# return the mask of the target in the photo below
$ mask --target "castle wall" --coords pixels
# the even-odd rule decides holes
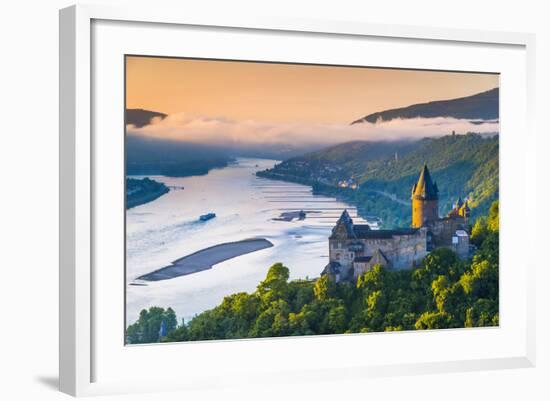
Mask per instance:
[[[394,269],[408,269],[413,267],[425,257],[427,253],[426,230],[420,231],[415,235],[407,236],[400,236],[396,237],[392,244],[392,248],[387,250],[385,254],[391,262]]]
[[[353,241],[346,239],[329,239],[329,260],[339,262],[342,268],[341,275],[346,278],[350,272],[352,268],[353,260],[356,255],[356,251],[350,251],[350,246]]]
[[[462,230],[457,230],[455,237],[453,239],[453,249],[457,254],[460,258],[464,259],[469,256],[469,237],[467,232]]]
[[[439,219],[428,223],[428,228],[432,236],[432,240],[430,244],[431,248],[447,246],[451,245],[453,236],[455,236],[457,230],[467,230],[467,219],[463,217],[458,216],[456,217],[450,217],[443,219]]]
[[[453,250],[462,258],[467,258],[470,252],[469,237],[467,230],[469,210],[466,202],[458,200],[454,209],[444,218],[439,218],[438,188],[436,183],[432,181],[427,167],[425,164],[417,183],[413,186],[411,195],[412,207],[412,228],[418,229],[414,234],[404,235],[415,230],[388,230],[384,232],[369,231],[362,227],[354,228],[353,221],[345,209],[335,226],[329,239],[329,253],[330,263],[326,266],[327,271],[340,275],[337,279],[347,280],[358,276],[371,269],[375,264],[379,263],[393,269],[409,269],[417,266],[426,255],[433,249],[445,247]]]
[[[390,238],[378,239],[374,238],[370,239],[331,239],[329,242],[329,260],[338,262],[342,267],[343,276],[350,274],[353,267],[353,261],[356,256],[372,256],[378,249],[382,251],[390,263],[390,267],[394,269],[408,269],[413,267],[419,263],[426,255],[427,243],[426,229],[425,228],[412,235],[395,235]],[[367,269],[371,267],[368,263],[363,266],[357,266],[359,268]],[[359,243],[363,247],[358,247]]]

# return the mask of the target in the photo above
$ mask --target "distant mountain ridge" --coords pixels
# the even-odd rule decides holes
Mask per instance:
[[[153,118],[158,117],[163,119],[168,115],[163,113],[159,112],[142,109],[126,109],[126,125],[133,125],[138,128],[140,128],[150,124]]]
[[[387,110],[370,114],[351,123],[351,125],[365,123],[375,124],[382,121],[390,121],[394,119],[429,118],[444,117],[448,117],[460,119],[483,120],[494,120],[499,118],[499,88],[495,88],[490,90],[473,95],[454,99],[430,102],[411,105],[406,107]]]

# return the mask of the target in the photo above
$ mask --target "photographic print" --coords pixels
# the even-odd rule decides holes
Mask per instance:
[[[483,327],[499,325],[499,74],[487,73],[303,64],[139,56],[126,55],[125,64],[125,126],[125,272],[126,344],[133,344]]]

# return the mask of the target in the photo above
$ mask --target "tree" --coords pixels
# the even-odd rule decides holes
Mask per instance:
[[[173,331],[168,333],[167,336],[161,339],[161,342],[177,342],[186,341],[189,339],[188,334],[188,329],[185,323],[185,319],[182,319],[182,324],[179,326]]]
[[[222,339],[226,338],[225,331],[220,328],[220,323],[219,314],[213,309],[204,312],[194,317],[188,324],[188,336],[189,340],[201,340]]]
[[[166,323],[166,329],[167,333],[168,333],[176,329],[177,325],[177,318],[174,310],[170,307],[168,307],[164,315],[165,325]]]
[[[330,279],[328,275],[324,275],[318,279],[315,283],[314,288],[314,293],[316,300],[323,301],[336,295],[336,284]]]
[[[126,342],[130,344],[159,342],[161,339],[161,326],[164,324],[167,334],[175,330],[177,325],[176,315],[172,308],[165,309],[158,307],[152,307],[147,310],[143,309],[140,313],[138,321],[128,327],[126,333]]]
[[[471,270],[467,272],[461,277],[460,282],[466,294],[475,299],[479,298],[498,299],[498,287],[499,283],[498,272],[498,267],[486,260],[476,258],[471,266]]]
[[[386,311],[388,301],[385,294],[382,290],[378,290],[373,292],[367,297],[366,302],[366,314],[369,327],[376,331],[381,331]]]
[[[219,308],[223,310],[227,313],[233,314],[236,317],[245,321],[249,321],[254,319],[258,312],[259,304],[259,298],[253,294],[248,294],[244,292],[241,292],[225,297]]]
[[[265,305],[266,305],[278,299],[285,299],[288,294],[288,285],[287,281],[289,277],[289,269],[281,263],[273,264],[268,271],[266,278],[258,285],[257,292]]]
[[[357,288],[363,290],[368,293],[384,288],[387,275],[387,271],[382,265],[376,264],[369,270],[362,275],[358,277],[357,284],[356,283]]]
[[[311,280],[298,280],[289,282],[289,290],[288,301],[291,307],[291,311],[297,312],[301,310],[303,306],[313,301],[314,297],[314,287]]]
[[[413,284],[416,289],[427,290],[431,289],[431,284],[438,276],[442,275],[446,276],[451,281],[457,279],[464,272],[464,266],[456,254],[456,253],[449,249],[445,248],[438,248],[433,251],[423,259],[420,267],[413,272]]]
[[[495,326],[499,324],[498,302],[494,300],[483,299],[479,299],[474,302],[472,306],[467,309],[464,327],[472,327]]]
[[[251,331],[252,337],[263,337],[288,335],[290,332],[290,325],[288,320],[288,316],[290,311],[287,302],[280,299],[271,303],[271,305],[261,313],[256,320],[254,325]]]
[[[343,304],[338,304],[340,305],[334,306],[330,310],[328,316],[328,324],[330,333],[335,333],[333,334],[342,333],[346,330],[347,325],[346,318],[346,309]]]
[[[415,324],[415,328],[419,330],[430,329],[439,329],[448,328],[450,324],[451,320],[451,316],[444,312],[424,312],[418,319]]]
[[[479,247],[486,239],[491,233],[498,236],[499,228],[499,201],[494,201],[491,205],[488,216],[483,216],[478,218],[475,223],[472,229],[471,242],[475,245]]]
[[[477,219],[472,229],[471,238],[470,238],[472,243],[477,246],[480,246],[483,241],[487,235],[488,231],[487,224],[487,216],[482,216]]]
[[[463,327],[465,317],[465,313],[467,305],[467,298],[462,286],[458,283],[449,283],[448,279],[444,276],[439,276],[432,284],[432,290],[436,307],[438,312],[446,314],[450,316],[449,327]]]
[[[487,221],[487,226],[488,230],[494,233],[498,232],[499,230],[499,202],[498,200],[494,202],[493,202],[491,206],[489,211],[489,215]]]

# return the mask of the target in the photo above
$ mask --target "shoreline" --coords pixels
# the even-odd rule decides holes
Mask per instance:
[[[167,188],[166,190],[162,190],[157,192],[151,193],[138,199],[131,200],[127,200],[126,205],[126,210],[127,210],[146,204],[155,200],[168,193],[169,189]]]
[[[378,228],[391,228],[396,225],[385,225],[385,219],[377,215],[365,214],[369,209],[364,206],[364,202],[357,198],[361,195],[361,191],[357,189],[354,190],[346,188],[341,188],[307,178],[293,175],[277,173],[267,170],[256,172],[256,176],[266,179],[283,182],[309,186],[312,190],[312,194],[328,197],[332,197],[341,202],[346,203],[356,208],[358,216],[368,221],[373,221]],[[404,202],[397,198],[393,198],[387,194],[381,193],[381,191],[371,190],[366,192],[380,197],[384,199],[388,199],[403,208]]]
[[[271,242],[264,238],[252,238],[239,241],[224,243],[212,246],[198,251],[175,260],[169,265],[140,276],[134,280],[153,281],[162,281],[211,269],[215,265],[230,259],[275,246]]]
[[[147,177],[140,179],[126,177],[125,200],[125,209],[128,210],[133,208],[153,201],[168,193],[170,190],[164,183],[156,181]],[[128,188],[132,185],[132,189]]]

